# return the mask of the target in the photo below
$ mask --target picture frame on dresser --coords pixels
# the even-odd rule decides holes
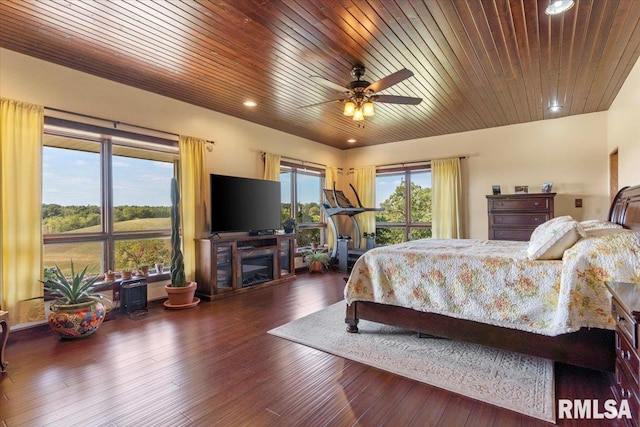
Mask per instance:
[[[495,195],[500,195],[501,193],[501,186],[499,185],[492,185],[492,194]]]
[[[524,185],[519,185],[521,186],[515,186],[515,194],[524,194],[528,193],[528,186]]]

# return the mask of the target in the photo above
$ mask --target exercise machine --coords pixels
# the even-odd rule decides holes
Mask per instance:
[[[354,193],[358,206],[353,205],[350,200],[346,197],[342,191],[336,190],[334,184],[333,189],[323,189],[326,201],[321,205],[328,219],[328,223],[335,237],[330,252],[330,256],[332,260],[338,260],[338,269],[345,272],[349,271],[353,263],[360,256],[365,252],[375,246],[375,233],[366,233],[362,235],[355,216],[365,212],[371,212],[384,210],[381,208],[371,208],[362,206],[359,196],[352,184],[349,184]],[[352,220],[354,231],[354,236],[344,235],[340,234],[334,217],[338,215],[347,216]],[[366,247],[361,250],[361,242],[363,236],[366,239]],[[348,244],[353,240],[353,248],[349,249]]]

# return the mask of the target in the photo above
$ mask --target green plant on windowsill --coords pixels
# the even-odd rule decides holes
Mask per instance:
[[[329,268],[330,257],[328,253],[321,250],[313,250],[306,253],[303,257],[304,262],[307,263],[310,272],[321,272],[325,268]]]
[[[296,220],[292,218],[288,218],[283,221],[282,225],[285,232],[285,233],[290,234],[288,233],[293,233],[297,224]]]

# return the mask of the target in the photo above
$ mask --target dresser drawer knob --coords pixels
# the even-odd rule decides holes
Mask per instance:
[[[616,315],[618,316],[616,317],[618,322],[626,321],[625,320],[625,318],[620,315]]]
[[[629,399],[631,396],[630,390],[629,390],[622,388],[621,393],[621,397],[624,399]]]
[[[539,202],[535,202],[534,205],[535,206],[539,206]]]
[[[621,353],[622,354],[622,358],[628,360],[630,360],[631,356],[630,357],[630,352],[628,351],[623,350]]]

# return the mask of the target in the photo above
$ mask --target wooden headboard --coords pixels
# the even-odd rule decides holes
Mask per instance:
[[[636,186],[630,187],[624,187],[618,192],[611,205],[609,213],[609,221],[622,225],[626,228],[636,230],[640,230],[640,185]]]

